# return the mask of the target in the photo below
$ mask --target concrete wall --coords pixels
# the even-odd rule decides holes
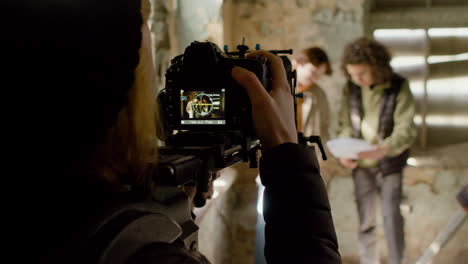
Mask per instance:
[[[177,55],[182,54],[187,46],[193,41],[203,41],[208,40],[222,46],[224,41],[223,39],[222,0],[150,0],[152,7],[152,15],[150,19],[150,25],[154,46],[153,53],[156,75],[156,90],[161,90],[164,86],[165,78],[164,74],[170,64],[170,60]]]
[[[194,40],[203,41],[208,40],[219,45],[223,45],[223,27],[221,9],[223,1],[221,0],[199,0],[195,1],[191,0],[178,0],[178,19],[179,17],[178,32],[179,52],[183,53],[184,49]]]

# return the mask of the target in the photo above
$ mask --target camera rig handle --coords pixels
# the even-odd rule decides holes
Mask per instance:
[[[242,38],[242,44],[236,46],[238,51],[235,51],[229,52],[229,47],[228,45],[224,45],[224,52],[229,55],[235,55],[239,57],[240,58],[244,59],[246,53],[251,52],[248,47],[245,43],[245,38]],[[275,55],[282,54],[288,54],[292,55],[293,53],[293,49],[289,49],[285,50],[269,50],[267,51]],[[260,44],[256,44],[255,49],[255,50],[259,50],[260,48]]]
[[[158,186],[181,186],[183,185],[196,186],[198,195],[208,191],[210,181],[214,181],[218,176],[218,172],[225,168],[241,162],[250,162],[251,167],[257,167],[257,153],[260,148],[260,143],[258,139],[247,139],[239,144],[234,144],[227,146],[217,141],[225,139],[221,137],[216,138],[214,134],[205,135],[201,133],[191,132],[184,132],[169,137],[169,140],[174,140],[170,146],[160,147],[158,150],[159,161],[156,168],[154,180]],[[205,201],[201,196],[196,196],[194,200],[196,206],[200,207],[204,205]],[[207,142],[207,145],[190,145],[189,141],[196,142]]]
[[[281,54],[288,54],[292,55],[293,53],[293,49],[290,49],[286,50],[268,50],[268,52],[269,52],[276,55]]]
[[[190,186],[196,186],[197,190],[194,200],[196,207],[203,207],[206,201],[201,196],[201,194],[208,191],[208,186],[210,181],[214,181],[218,176],[218,171],[220,166],[218,158],[223,153],[219,153],[220,149],[213,147],[185,148],[161,147],[159,150],[160,161],[158,164],[154,180],[158,186],[181,186],[185,185]],[[240,160],[231,162],[240,162]],[[228,164],[224,164],[223,165],[228,166]]]
[[[238,45],[237,48],[239,50],[238,54],[239,52],[239,57],[241,58],[245,58],[246,51],[247,53],[249,48],[249,47],[245,45],[245,38],[242,38],[242,44]]]
[[[305,146],[307,145],[307,142],[314,143],[316,143],[318,146],[321,152],[322,156],[322,160],[327,160],[327,158],[325,150],[321,141],[321,140],[320,136],[303,136],[305,135],[301,132],[298,133],[298,138],[299,144],[301,144]]]

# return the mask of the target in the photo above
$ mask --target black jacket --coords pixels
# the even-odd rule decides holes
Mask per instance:
[[[264,198],[264,218],[266,223],[265,234],[265,256],[268,263],[341,263],[341,258],[338,249],[338,245],[326,190],[320,174],[318,162],[313,148],[291,143],[286,143],[265,152],[260,162],[260,173],[262,182],[265,187]]]
[[[286,143],[265,152],[260,162],[260,171],[262,182],[265,186],[264,200],[265,238],[266,244],[265,253],[268,264],[277,263],[341,263],[336,236],[325,186],[320,175],[318,163],[314,149],[296,144]],[[109,202],[102,197],[112,198],[112,191],[104,186],[90,182],[86,182],[74,188],[64,188],[68,190],[84,190],[80,196],[76,196],[77,192],[67,195],[62,193],[56,197],[62,197],[57,203],[68,201],[62,210],[46,211],[35,218],[37,231],[41,230],[40,236],[31,236],[29,240],[31,246],[40,251],[48,249],[49,253],[56,252],[62,239],[59,233],[67,237],[73,237],[84,230],[78,226],[86,226],[100,208],[106,207]],[[182,263],[178,261],[172,262],[173,257],[177,255],[189,263],[207,263],[203,258],[184,253],[182,249],[176,245],[163,245],[151,244],[127,263],[152,263],[156,260],[160,261],[167,260],[159,263]],[[53,222],[39,224],[41,216]],[[40,243],[46,237],[54,239],[44,244]],[[168,251],[169,246],[174,251]]]
[[[265,239],[266,243],[265,256],[268,263],[307,263],[334,264],[341,263],[341,258],[338,250],[338,246],[331,214],[329,202],[324,184],[320,175],[319,168],[314,149],[296,144],[286,143],[269,150],[263,155],[260,165],[260,175],[265,186],[264,199]],[[143,250],[140,255],[133,259],[130,263],[152,263],[156,259],[165,263],[182,263],[181,262],[198,264],[207,263],[203,260],[197,260],[191,253],[173,245],[163,247],[159,245],[153,245]]]

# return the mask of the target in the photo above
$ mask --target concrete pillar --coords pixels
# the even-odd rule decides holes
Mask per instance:
[[[156,94],[164,87],[165,79],[165,73],[170,63],[170,61],[177,51],[178,44],[176,40],[175,30],[176,22],[176,14],[177,6],[175,1],[171,0],[151,0],[151,4],[152,14],[149,22],[153,45],[153,59],[155,68],[156,82],[155,86],[156,88]]]

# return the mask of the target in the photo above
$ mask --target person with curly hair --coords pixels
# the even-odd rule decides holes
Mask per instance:
[[[362,264],[379,263],[376,223],[377,195],[381,198],[381,209],[388,250],[388,264],[399,264],[403,262],[405,244],[403,227],[404,221],[400,211],[400,204],[402,188],[402,172],[409,154],[409,149],[416,137],[417,132],[413,122],[415,111],[415,105],[409,86],[408,80],[395,73],[390,65],[391,55],[383,45],[376,41],[368,38],[360,38],[346,45],[342,59],[342,68],[348,80],[344,87],[339,122],[339,137],[350,137],[363,139],[374,145],[372,150],[358,153],[358,160],[344,158],[340,159],[341,164],[352,170],[359,220],[359,250]]]

